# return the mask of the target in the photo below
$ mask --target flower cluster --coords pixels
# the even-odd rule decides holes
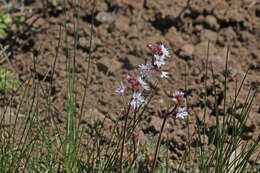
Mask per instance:
[[[149,86],[148,85],[140,76],[136,77],[127,76],[127,78],[126,78],[128,82],[129,83],[131,84],[131,88],[133,92],[132,99],[130,103],[133,108],[136,109],[145,102],[144,98],[139,91],[142,87],[145,90],[149,90]],[[120,95],[123,95],[128,89],[128,87],[122,83],[121,81],[120,86],[114,91]]]
[[[144,103],[144,97],[140,95],[142,94],[139,92],[135,92],[134,91],[132,100],[130,104],[132,105],[134,109],[137,109],[140,105]]]
[[[131,90],[131,95],[130,99],[128,103],[128,108],[124,110],[123,115],[124,113],[125,120],[123,132],[123,139],[121,143],[120,156],[120,173],[124,172],[123,171],[123,164],[124,146],[128,139],[126,137],[128,132],[127,130],[132,124],[134,128],[137,123],[137,119],[136,116],[138,112],[140,107],[145,103],[145,98],[141,95],[145,91],[150,90],[149,86],[145,81],[145,79],[152,77],[153,70],[159,72],[162,78],[168,78],[168,72],[162,70],[162,66],[166,64],[165,59],[170,56],[167,48],[161,43],[155,44],[148,44],[148,48],[149,48],[152,54],[152,61],[148,63],[139,65],[138,71],[140,72],[140,76],[135,77],[131,76],[127,76],[126,79],[128,83],[129,87],[122,82],[121,82],[119,87],[114,91],[120,95],[123,95],[127,90]],[[176,91],[173,95],[172,101],[175,106],[168,108],[167,112],[164,116],[164,119],[162,124],[161,129],[154,152],[152,163],[152,167],[151,172],[155,172],[154,171],[158,150],[160,145],[161,135],[163,131],[167,117],[175,112],[176,118],[183,118],[188,115],[187,108],[185,107],[181,107],[186,101],[185,97],[183,92]],[[133,138],[133,148],[134,148],[132,160],[130,165],[133,165],[137,157],[136,149],[138,137],[138,133],[132,132]],[[134,110],[133,122],[128,122],[128,120],[131,106]]]
[[[139,65],[138,71],[140,72],[140,76],[135,77],[129,76],[126,77],[126,79],[131,86],[130,88],[133,93],[131,102],[130,103],[133,108],[136,109],[145,102],[144,98],[141,94],[140,90],[142,89],[144,90],[148,90],[150,89],[148,85],[144,80],[145,78],[153,76],[152,75],[152,73],[153,69],[161,73],[161,78],[167,78],[168,76],[168,72],[162,71],[161,66],[166,64],[165,63],[165,57],[170,57],[168,50],[163,44],[159,43],[157,44],[148,44],[148,47],[151,51],[153,55],[152,62],[152,63],[143,64]],[[122,82],[121,81],[120,86],[114,91],[120,95],[123,95],[129,88]]]
[[[146,90],[149,90],[149,86],[148,85],[140,76],[136,77],[133,77],[127,76],[127,81],[131,84],[133,89],[137,88],[137,89],[141,87]]]
[[[167,78],[168,76],[168,72],[162,71],[162,66],[166,64],[165,59],[166,57],[170,57],[169,51],[168,50],[162,43],[158,43],[156,44],[148,44],[148,47],[151,51],[153,55],[152,63],[155,70],[161,73],[161,78]]]
[[[167,78],[168,76],[168,72],[162,71],[162,66],[166,64],[165,62],[165,58],[168,57],[170,57],[170,55],[167,48],[161,43],[156,43],[158,44],[148,44],[148,47],[153,55],[152,59],[152,63],[148,63],[144,65],[144,64],[139,65],[139,69],[138,69],[141,74],[142,77],[151,77],[152,75],[152,70],[154,69],[156,71],[161,73],[161,78]]]
[[[130,87],[126,86],[122,81],[120,84],[120,86],[114,91],[120,95],[123,95],[127,90],[131,90],[132,91],[132,95],[130,103],[131,105],[134,109],[138,109],[141,105],[145,103],[145,99],[142,95],[142,90],[148,90],[150,89],[148,85],[144,80],[146,78],[152,77],[152,71],[154,70],[161,73],[161,78],[167,78],[169,73],[162,70],[162,66],[166,64],[165,59],[166,57],[170,57],[170,55],[167,48],[161,43],[156,43],[158,44],[148,44],[148,47],[153,55],[152,62],[145,64],[143,64],[139,65],[138,71],[140,72],[140,76],[135,77],[131,76],[127,76],[126,79],[127,81],[130,85]],[[170,100],[176,105],[177,115],[176,113],[176,118],[183,118],[188,115],[187,109],[186,107],[182,107],[180,106],[187,102],[186,101],[185,97],[183,92],[176,91],[173,95],[173,98]]]
[[[183,117],[188,116],[187,108],[185,107],[179,107],[183,104],[186,103],[186,98],[184,97],[184,93],[179,91],[175,91],[175,93],[173,93],[173,98],[171,100],[174,104],[178,106],[177,109],[176,119],[177,118],[185,118]]]

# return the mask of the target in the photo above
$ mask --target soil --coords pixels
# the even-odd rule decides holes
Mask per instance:
[[[174,169],[180,163],[188,141],[188,133],[192,136],[191,141],[192,145],[191,152],[196,152],[196,146],[197,122],[203,121],[204,104],[207,108],[205,145],[209,144],[216,121],[214,101],[215,95],[211,69],[213,69],[220,115],[220,119],[223,120],[224,104],[224,92],[225,74],[227,74],[227,102],[231,103],[237,89],[248,69],[248,74],[237,99],[237,116],[241,112],[250,88],[254,90],[260,85],[260,1],[256,0],[203,0],[162,0],[158,1],[138,0],[98,0],[94,12],[92,45],[90,48],[92,14],[93,4],[89,1],[81,1],[78,24],[78,46],[75,52],[73,48],[77,9],[77,2],[68,2],[65,6],[59,1],[56,7],[50,4],[48,9],[49,17],[44,16],[41,3],[32,0],[26,4],[25,14],[27,19],[23,26],[10,25],[7,38],[1,40],[1,44],[10,46],[7,51],[11,53],[9,64],[1,55],[1,68],[12,69],[19,74],[20,80],[26,85],[31,76],[33,80],[29,82],[29,94],[33,97],[36,92],[34,83],[41,83],[37,97],[39,109],[39,119],[48,128],[53,128],[52,135],[56,136],[55,124],[59,126],[65,134],[66,127],[67,93],[67,77],[66,45],[68,44],[71,61],[76,54],[75,93],[76,108],[80,110],[88,68],[88,53],[92,52],[90,69],[90,75],[88,79],[87,97],[82,118],[80,121],[81,127],[102,127],[105,132],[104,139],[111,133],[114,123],[118,121],[122,122],[122,99],[114,92],[121,81],[126,82],[126,75],[138,75],[138,65],[151,60],[151,53],[147,47],[148,43],[162,42],[169,50],[172,57],[167,59],[166,69],[169,73],[169,78],[161,80],[153,100],[148,107],[148,111],[144,113],[143,120],[139,127],[140,131],[146,135],[155,135],[159,133],[163,117],[158,115],[158,111],[164,108],[175,90],[179,90],[186,93],[189,118],[184,120],[180,119],[169,118],[166,124],[166,129],[163,135],[165,141],[168,135],[171,165]],[[260,99],[259,92],[257,92],[243,133],[242,140],[252,145],[258,137],[260,128]],[[57,55],[53,84],[50,98],[52,120],[50,124],[46,109],[46,100],[51,79],[52,66]],[[11,108],[16,109],[19,105],[23,92],[19,91],[15,96]],[[208,78],[205,76],[208,42],[209,46],[208,63]],[[3,107],[6,103],[7,94],[1,94],[1,103]],[[68,40],[66,44],[64,24],[66,18],[67,23]],[[226,56],[229,47],[228,66],[228,73],[225,72]],[[25,114],[29,111],[29,107],[25,106],[20,111]],[[205,91],[205,81],[207,81],[207,88]],[[161,78],[155,75],[154,80]],[[66,7],[66,17],[63,12]],[[105,118],[105,124],[101,123]]]

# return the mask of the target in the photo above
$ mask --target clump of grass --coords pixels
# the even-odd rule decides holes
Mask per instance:
[[[205,101],[203,119],[196,122],[198,135],[197,142],[197,147],[199,150],[196,156],[189,156],[190,146],[188,146],[182,163],[186,162],[190,159],[188,163],[192,163],[192,158],[196,158],[199,163],[199,170],[204,173],[213,172],[230,173],[228,172],[238,173],[260,171],[255,165],[259,160],[259,154],[253,162],[249,160],[254,153],[259,153],[260,145],[260,135],[258,135],[254,144],[250,146],[247,142],[243,142],[242,138],[252,105],[254,99],[258,91],[251,88],[249,90],[247,96],[244,101],[242,111],[238,111],[237,106],[238,105],[237,98],[238,98],[247,75],[248,71],[245,74],[239,86],[234,89],[234,95],[229,104],[227,100],[227,91],[228,85],[227,80],[229,68],[228,70],[229,47],[226,56],[226,63],[224,73],[225,77],[224,88],[225,89],[217,92],[215,78],[214,69],[211,68],[212,79],[214,91],[213,90],[214,99],[214,115],[216,119],[215,127],[210,136],[209,145],[205,145],[208,141],[205,140],[207,125],[206,120],[206,116],[213,116],[207,114],[207,97],[206,92],[204,98]],[[222,92],[224,96],[223,103],[224,101],[223,115],[220,115],[219,107],[218,92]],[[205,89],[207,89],[208,80],[208,67],[209,43],[208,48],[205,77],[206,79],[204,82]],[[179,170],[183,165],[181,164],[177,172],[183,172]],[[185,167],[191,167],[191,165],[185,165]]]
[[[238,87],[234,89],[234,98],[231,98],[231,102],[232,103],[228,104],[227,97],[227,89],[228,85],[227,81],[228,73],[228,67],[229,49],[228,47],[226,57],[226,62],[224,74],[225,78],[224,86],[224,90],[219,92],[224,92],[224,106],[223,110],[224,114],[223,117],[221,117],[218,105],[218,100],[217,96],[218,94],[216,88],[214,74],[214,70],[215,69],[211,68],[215,100],[214,109],[215,110],[214,115],[216,118],[216,128],[212,133],[213,135],[210,143],[208,147],[201,145],[199,154],[200,166],[200,171],[205,173],[213,171],[226,173],[231,172],[237,173],[244,172],[249,172],[252,168],[249,163],[249,160],[255,152],[259,152],[260,142],[260,134],[257,138],[254,145],[250,146],[246,143],[242,143],[242,138],[247,120],[250,112],[253,101],[257,93],[257,89],[253,91],[252,87],[249,89],[248,94],[244,101],[242,111],[238,113],[237,106],[237,99],[240,93],[245,80],[248,73],[247,71],[241,83]],[[206,135],[206,124],[205,120],[207,109],[206,103],[205,103],[203,119],[203,125],[199,125],[198,130],[199,142],[205,143],[205,138],[203,138],[201,134]],[[205,80],[205,88],[207,88],[207,80]],[[207,79],[208,72],[207,67],[206,72],[206,77]],[[205,100],[207,99],[205,95]]]

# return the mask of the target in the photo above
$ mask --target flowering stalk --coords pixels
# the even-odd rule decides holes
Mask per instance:
[[[121,147],[120,156],[120,173],[122,173],[123,167],[123,157],[124,145],[126,136],[127,124],[128,119],[129,115],[129,111],[130,111],[131,104],[128,105],[128,110],[126,111],[124,117],[125,115],[125,120],[123,134],[123,139]]]
[[[138,136],[138,132],[136,131],[134,131],[132,137],[133,135],[133,144],[134,148],[133,159],[133,164],[136,157],[136,140]],[[135,127],[136,121],[136,111],[134,115],[134,120],[133,124],[134,126],[132,127]]]
[[[152,162],[152,168],[151,173],[152,173],[154,172],[155,164],[156,163],[158,150],[160,145],[161,137],[164,127],[166,123],[166,121],[169,115],[176,111],[177,105],[175,105],[172,111],[168,112],[167,110],[166,116],[165,114],[164,118],[160,131],[156,146]]]
[[[134,150],[133,153],[133,158],[128,170],[128,173],[129,173],[132,167],[133,166],[135,161],[137,157],[136,150],[136,143],[138,139],[139,135],[139,132],[138,131],[134,131],[132,137]]]
[[[152,162],[152,166],[151,173],[153,173],[154,172],[155,164],[156,163],[158,150],[160,145],[161,137],[164,127],[166,123],[166,121],[169,115],[174,114],[176,114],[175,118],[185,118],[183,117],[188,116],[188,112],[186,112],[186,107],[182,108],[180,107],[182,103],[183,104],[186,103],[186,99],[183,92],[176,91],[173,95],[173,98],[171,100],[174,104],[174,106],[172,110],[170,111],[167,110],[167,111],[164,117],[163,123],[161,127],[155,150]]]
[[[167,78],[169,73],[163,70],[163,66],[166,64],[165,59],[166,57],[170,57],[168,50],[162,43],[155,44],[148,44],[148,47],[153,55],[152,60],[150,63],[143,64],[139,65],[138,71],[139,71],[141,75],[136,77],[130,76],[125,77],[127,81],[132,87],[125,86],[121,81],[119,88],[116,89],[116,93],[123,96],[125,92],[130,90],[132,93],[131,99],[130,99],[127,111],[124,112],[125,119],[123,133],[123,138],[121,146],[120,155],[120,173],[122,173],[123,169],[123,161],[124,145],[127,140],[129,136],[133,136],[133,148],[134,152],[133,154],[133,158],[130,164],[128,171],[129,172],[137,157],[136,149],[137,149],[136,143],[138,139],[133,135],[135,135],[135,127],[137,123],[137,116],[136,118],[137,113],[140,109],[141,106],[145,103],[145,99],[142,95],[144,90],[150,90],[149,85],[145,81],[145,79],[152,77],[153,71],[159,72],[162,78]],[[175,105],[173,110],[166,114],[163,123],[157,144],[156,150],[154,155],[153,164],[153,170],[158,150],[160,143],[161,135],[165,125],[168,116],[172,113],[177,110],[177,106],[182,102],[179,98],[183,98],[183,93],[178,92],[174,94],[175,100],[172,100]],[[132,123],[132,121],[128,122],[130,109],[132,106],[134,110],[133,125],[133,134],[127,135],[127,130]],[[175,117],[183,117],[187,115],[186,108],[178,109],[179,113]]]
[[[40,0],[42,1],[43,9],[43,10],[45,17],[49,17],[48,10],[48,6],[47,8],[48,2],[47,0]]]

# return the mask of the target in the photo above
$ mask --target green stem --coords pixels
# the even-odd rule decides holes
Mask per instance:
[[[131,104],[129,102],[128,108],[127,112],[126,110],[124,117],[125,115],[125,121],[123,135],[123,139],[121,147],[120,156],[120,173],[122,173],[123,167],[123,157],[124,145],[126,136],[127,124],[128,119],[129,115],[129,111],[130,111]]]
[[[162,134],[164,127],[166,123],[166,121],[169,115],[173,113],[174,111],[175,113],[175,111],[178,106],[179,105],[175,105],[173,109],[171,109],[173,110],[169,112],[167,111],[166,115],[164,117],[163,123],[160,130],[159,137],[157,141],[156,147],[153,158],[151,173],[154,173],[155,164],[157,159],[157,155],[160,144]]]

